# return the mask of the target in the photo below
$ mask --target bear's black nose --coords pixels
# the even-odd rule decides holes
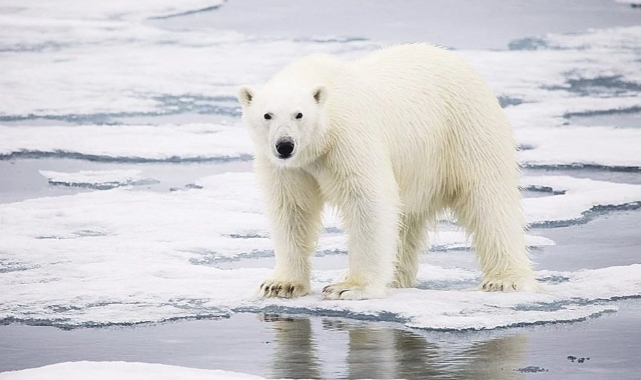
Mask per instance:
[[[288,139],[282,139],[284,140],[279,140],[276,144],[276,150],[279,154],[279,158],[283,159],[287,159],[291,156],[294,149],[294,142]]]

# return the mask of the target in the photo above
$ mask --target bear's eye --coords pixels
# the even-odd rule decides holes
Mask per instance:
[[[265,114],[264,115],[264,119],[269,120],[273,117],[268,113],[267,113]]]
[[[297,119],[301,119],[303,116],[303,114],[301,113],[297,113],[295,117]]]

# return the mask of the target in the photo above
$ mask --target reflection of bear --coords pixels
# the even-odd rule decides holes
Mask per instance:
[[[511,129],[501,108],[488,86],[470,66],[454,54],[433,46],[416,44],[397,46],[381,50],[354,62],[342,62],[330,56],[314,55],[289,65],[260,89],[240,88],[239,98],[255,147],[255,169],[265,198],[276,255],[275,273],[259,288],[262,296],[296,297],[310,292],[310,261],[321,225],[321,212],[324,202],[337,206],[348,234],[349,270],[345,278],[323,289],[325,297],[331,299],[361,299],[385,296],[387,286],[407,287],[414,286],[427,223],[433,222],[440,211],[449,207],[471,236],[485,277],[481,287],[486,290],[531,290],[536,286],[524,239],[524,220],[520,206],[519,173]]]
[[[528,350],[528,337],[522,334],[496,337],[495,333],[487,337],[477,336],[471,338],[467,335],[462,341],[450,333],[434,333],[426,335],[415,331],[359,321],[330,318],[322,318],[322,328],[318,328],[317,318],[291,317],[271,314],[262,316],[263,320],[272,324],[275,342],[271,378],[321,378],[378,379],[415,379],[449,378],[464,379],[526,379],[525,375],[517,370],[525,366]],[[339,353],[347,341],[347,358]],[[438,344],[429,341],[428,336],[436,339]]]

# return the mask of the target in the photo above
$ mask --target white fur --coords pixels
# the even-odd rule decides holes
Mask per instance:
[[[310,292],[310,262],[321,226],[320,214],[325,201],[338,207],[348,234],[349,270],[345,279],[323,289],[325,297],[331,299],[365,299],[385,296],[387,286],[410,287],[415,285],[420,253],[425,243],[425,230],[442,210],[450,207],[460,223],[471,236],[485,277],[481,287],[486,290],[531,290],[537,288],[524,239],[525,224],[521,209],[518,184],[520,175],[511,128],[494,95],[480,76],[463,60],[453,53],[427,44],[397,45],[375,52],[357,61],[343,62],[326,55],[309,56],[289,65],[257,91],[245,86],[239,92],[244,121],[249,127],[255,147],[255,168],[266,202],[276,256],[275,273],[260,287],[260,296],[300,297]],[[296,147],[291,158],[279,159],[275,146],[283,138],[293,141]]]

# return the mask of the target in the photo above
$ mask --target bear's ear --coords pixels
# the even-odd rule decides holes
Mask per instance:
[[[312,92],[313,96],[314,99],[317,104],[321,105],[326,101],[327,95],[327,91],[325,86],[323,85],[319,85],[315,86]]]
[[[248,86],[242,86],[238,91],[238,99],[242,106],[246,108],[250,105],[254,97],[254,93],[253,89]]]

